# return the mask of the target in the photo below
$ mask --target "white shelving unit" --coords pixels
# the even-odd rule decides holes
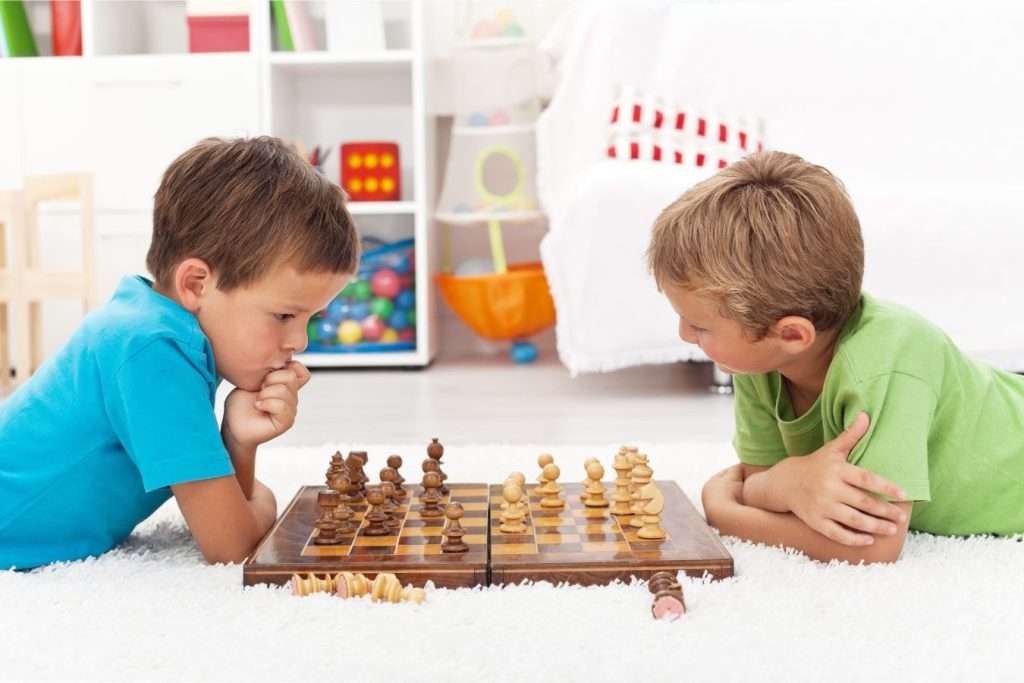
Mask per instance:
[[[379,353],[308,353],[301,360],[313,366],[427,366],[437,349],[436,307],[431,274],[437,270],[438,259],[431,249],[431,202],[437,193],[426,170],[435,150],[434,124],[425,107],[424,4],[416,0],[384,0],[382,7],[388,49],[347,53],[326,51],[276,52],[270,5],[266,0],[249,1],[249,52],[188,54],[185,0],[82,0],[83,56],[0,59],[0,86],[6,97],[0,119],[0,188],[19,187],[24,175],[84,170],[95,174],[101,300],[108,298],[122,273],[143,271],[151,224],[152,198],[163,170],[173,158],[203,137],[268,134],[307,144],[331,145],[332,153],[323,170],[328,178],[339,181],[340,143],[351,141],[391,141],[399,143],[402,196],[398,202],[350,202],[350,209],[362,232],[387,239],[415,238],[416,350]],[[49,1],[27,0],[26,6],[42,55],[49,51]],[[52,216],[55,240],[45,248],[59,251],[67,220],[58,209]],[[78,321],[59,311],[52,316],[68,335]],[[306,4],[315,22],[328,0],[310,0]],[[104,262],[104,254],[116,255],[116,262]],[[315,27],[322,41],[323,25]]]

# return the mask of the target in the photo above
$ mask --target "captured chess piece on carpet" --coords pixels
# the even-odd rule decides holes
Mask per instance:
[[[733,559],[676,483],[655,480],[650,458],[633,447],[624,446],[609,459],[614,481],[603,481],[606,469],[598,457],[586,460],[582,482],[562,482],[562,469],[549,452],[538,455],[536,483],[528,483],[523,472],[511,472],[500,484],[449,482],[440,441],[433,438],[421,462],[419,485],[409,485],[400,471],[407,459],[396,453],[381,457],[380,483],[371,484],[366,472],[370,455],[361,451],[331,455],[323,484],[302,487],[243,566],[243,584],[291,584],[295,593],[334,592],[343,597],[368,593],[361,582],[393,575],[380,590],[392,601],[422,596],[407,591],[428,584],[451,588],[521,583],[525,580],[598,586],[616,581],[649,580],[666,571],[673,581],[656,583],[665,598],[683,597],[675,573],[723,578],[733,574]],[[660,608],[666,615],[677,613],[672,605]]]

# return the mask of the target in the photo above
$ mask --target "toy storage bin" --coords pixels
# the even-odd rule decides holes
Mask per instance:
[[[328,306],[323,313],[312,318],[308,328],[309,344],[306,352],[348,353],[353,352],[407,351],[416,349],[416,304],[414,242],[412,238],[386,244],[372,238],[363,238],[364,250],[357,275]]]
[[[541,263],[537,263],[509,264],[507,272],[473,276],[460,276],[444,273],[437,275],[438,285],[446,302],[463,321],[480,336],[494,340],[511,340],[525,338],[544,330],[555,322],[555,309]]]
[[[213,16],[199,16],[187,16],[189,40],[189,52],[193,53],[212,52],[246,52],[250,50],[249,27],[249,15]]]

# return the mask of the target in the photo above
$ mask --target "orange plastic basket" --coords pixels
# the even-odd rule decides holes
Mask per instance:
[[[528,337],[549,327],[555,322],[555,310],[542,265],[537,263],[509,264],[507,272],[476,276],[459,276],[443,273],[437,275],[437,281],[445,301],[463,321],[480,336],[495,340],[509,340]]]

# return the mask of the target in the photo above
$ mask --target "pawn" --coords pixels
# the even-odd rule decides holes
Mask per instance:
[[[585,489],[584,503],[586,507],[608,507],[609,503],[604,495],[607,489],[602,483],[601,479],[604,475],[604,468],[598,460],[592,460],[587,467],[588,482]]]
[[[442,487],[441,485],[441,495],[448,495],[449,489],[445,483],[448,477],[446,473],[443,472],[441,459],[444,453],[444,446],[440,443],[438,438],[434,437],[427,448],[428,457],[434,460],[438,466],[437,470],[441,476]]]
[[[435,471],[429,471],[424,474],[422,484],[425,492],[421,498],[423,505],[420,516],[424,518],[442,517],[444,513],[439,504],[442,498],[439,491],[441,484],[440,474]]]
[[[321,509],[321,515],[314,525],[318,532],[313,544],[320,545],[330,545],[338,543],[338,525],[334,518],[334,512],[340,503],[340,497],[337,491],[331,490],[325,490],[318,493],[317,502]]]
[[[462,539],[465,533],[461,525],[460,520],[464,514],[463,506],[457,502],[452,502],[445,506],[444,514],[448,521],[443,533],[444,535],[444,541],[442,544],[442,552],[447,553],[458,553],[467,552],[469,547]]]
[[[591,457],[584,460],[584,469],[586,473],[587,471],[587,476],[583,482],[582,481],[583,490],[580,495],[580,500],[585,502],[588,496],[586,490],[587,485],[591,482],[590,476],[588,468],[591,462],[598,462],[598,458]]]
[[[562,489],[557,483],[557,480],[560,475],[560,470],[558,466],[552,463],[545,466],[543,471],[543,475],[547,482],[536,490],[543,496],[540,502],[541,508],[556,509],[562,509],[565,505],[565,501],[560,496]]]
[[[677,581],[674,572],[656,572],[648,582],[649,591],[654,595],[651,608],[654,619],[673,621],[685,614],[686,608],[681,585]]]
[[[553,456],[548,453],[539,454],[537,461],[538,465],[541,469],[541,473],[537,479],[538,483],[542,485],[546,483],[547,481],[544,474],[544,469],[548,464],[553,464],[554,460]]]
[[[442,484],[439,488],[439,495],[444,495],[443,481],[443,477],[441,472],[439,463],[436,461],[428,458],[423,460],[422,465],[422,470],[425,476],[429,472],[437,473]]]
[[[399,471],[403,464],[403,460],[399,454],[388,456],[387,462],[387,466],[395,472],[396,478],[394,482],[396,489],[396,494],[400,501],[404,501],[408,494],[407,490],[403,486],[405,479]]]
[[[394,503],[395,488],[391,482],[385,481],[380,484],[381,493],[383,493],[385,500],[382,506],[382,509],[386,516],[384,526],[390,530],[395,530],[401,527],[401,520],[398,514],[398,508]]]
[[[357,529],[352,520],[354,514],[353,510],[344,502],[349,499],[349,494],[355,488],[344,469],[340,473],[329,482],[330,488],[339,494],[339,505],[334,512],[334,518],[338,525],[337,532],[340,534],[347,534],[352,533]]]
[[[514,483],[520,488],[522,495],[517,505],[525,512],[527,505],[527,499],[528,497],[524,474],[520,472],[513,472],[508,476],[503,484]],[[507,509],[508,503],[503,500],[500,506],[503,511]]]
[[[522,490],[515,482],[507,482],[503,488],[502,494],[506,504],[506,510],[501,516],[501,522],[499,529],[502,533],[519,534],[527,533],[527,526],[523,521],[525,514],[518,504],[522,496]]]
[[[387,519],[387,515],[382,508],[385,501],[385,495],[379,487],[369,487],[366,496],[367,501],[371,507],[364,517],[368,523],[362,534],[368,536],[376,536],[385,535],[389,532],[385,525]]]

